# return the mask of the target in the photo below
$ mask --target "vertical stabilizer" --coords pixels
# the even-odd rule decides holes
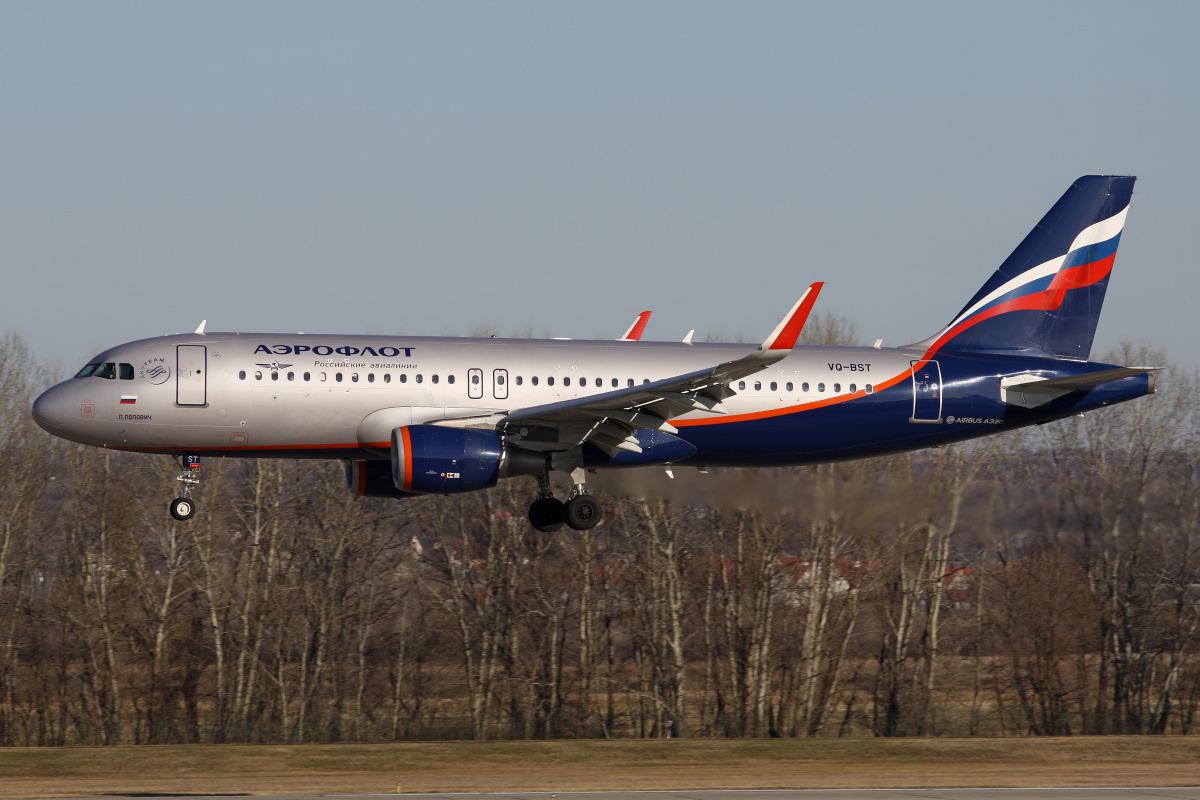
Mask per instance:
[[[1136,178],[1131,176],[1083,176],[1074,183],[943,332],[921,344],[934,351],[967,352],[1015,352],[1086,360],[1089,355]]]

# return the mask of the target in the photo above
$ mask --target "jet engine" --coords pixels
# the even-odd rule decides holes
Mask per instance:
[[[391,438],[391,475],[395,490],[404,493],[427,494],[448,494],[472,491],[494,486],[500,478],[518,474],[540,474],[545,467],[544,457],[532,452],[505,447],[499,435],[493,431],[419,424],[394,428]]]
[[[350,491],[357,496],[398,498],[413,497],[418,495],[398,490],[392,478],[390,462],[386,461],[345,460],[344,465],[347,484]]]

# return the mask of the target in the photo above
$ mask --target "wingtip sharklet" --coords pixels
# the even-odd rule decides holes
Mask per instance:
[[[637,317],[630,327],[618,341],[640,341],[649,319],[653,311],[642,311]]]
[[[764,351],[771,350],[789,350],[793,349],[821,290],[825,282],[818,281],[808,287],[792,308],[759,349]]]

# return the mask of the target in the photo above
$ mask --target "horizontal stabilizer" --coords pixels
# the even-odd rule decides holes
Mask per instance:
[[[1124,367],[1074,375],[1046,379],[1034,374],[1030,374],[1006,377],[1001,380],[1001,398],[1004,403],[1028,408],[1034,408],[1069,393],[1093,389],[1103,384],[1139,375],[1152,373],[1162,368],[1152,367]],[[1152,374],[1151,376],[1150,394],[1154,390]]]

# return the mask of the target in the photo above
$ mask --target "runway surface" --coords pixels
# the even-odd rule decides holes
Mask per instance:
[[[1200,800],[1200,787],[1160,788],[1156,787],[1114,788],[928,789],[924,788],[864,789],[664,791],[567,792],[551,793],[488,793],[305,795],[254,796],[256,800],[346,800],[350,798],[398,798],[402,800],[915,800],[1099,800],[1148,800],[1152,798],[1175,800]],[[84,800],[111,800],[115,797],[135,797],[141,800],[181,800],[228,800],[232,797],[245,797],[250,795],[228,794],[214,796],[182,794],[158,795],[144,794],[110,795],[99,798],[89,798]]]

